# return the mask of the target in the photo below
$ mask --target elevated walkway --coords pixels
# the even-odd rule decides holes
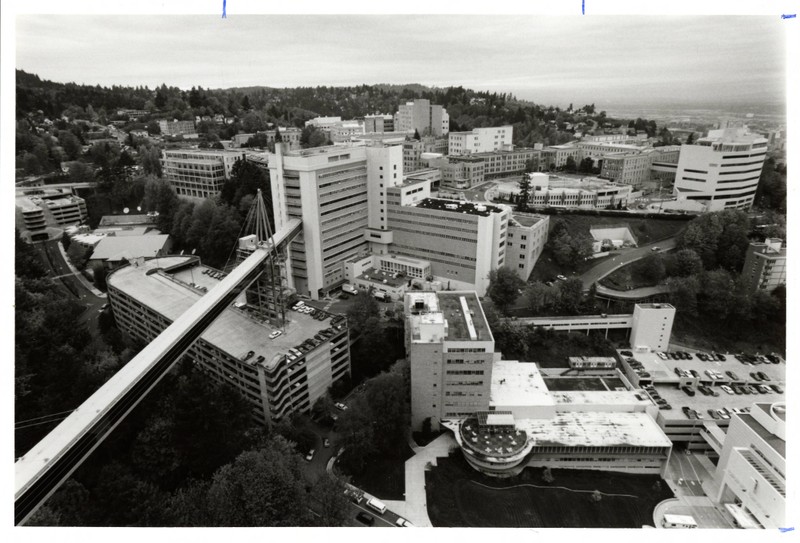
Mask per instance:
[[[256,250],[184,313],[35,446],[15,463],[15,524],[22,524],[81,464],[163,377],[219,315],[258,278],[264,268],[263,264],[291,241],[303,229],[300,219],[293,219],[268,241],[260,243]]]

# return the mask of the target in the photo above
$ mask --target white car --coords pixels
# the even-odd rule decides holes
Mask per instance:
[[[734,392],[730,387],[726,385],[722,385],[720,388],[725,392],[730,395],[733,395],[734,393]]]
[[[656,352],[657,356],[663,360],[667,360],[668,358],[666,354],[662,352]]]
[[[269,334],[269,339],[274,339],[281,335],[282,335],[282,331],[278,330],[276,330]]]
[[[348,409],[348,406],[340,402],[338,402],[334,404],[335,407],[341,411],[344,411]]]
[[[315,449],[311,449],[304,459],[307,461],[311,461],[315,453]]]
[[[557,278],[558,280],[565,281],[567,280],[567,277],[563,275],[558,275]]]

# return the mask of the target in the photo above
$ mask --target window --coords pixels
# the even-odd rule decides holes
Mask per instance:
[[[383,168],[382,165],[381,167],[380,165],[379,170],[381,170],[382,172]]]
[[[520,264],[517,266],[521,269],[524,269],[524,264]]]

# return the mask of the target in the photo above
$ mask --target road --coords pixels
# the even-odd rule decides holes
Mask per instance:
[[[62,256],[58,246],[58,239],[44,242],[37,242],[32,245],[40,252],[43,262],[49,269],[48,277],[55,282],[74,299],[80,302],[87,308],[78,319],[78,323],[86,323],[93,335],[98,332],[98,325],[99,311],[103,305],[107,303],[107,299],[96,295],[76,276]]]
[[[652,248],[659,247],[659,252],[663,252],[675,248],[676,244],[675,238],[670,238],[665,240],[660,241],[632,249],[616,252],[612,252],[612,256],[606,257],[598,264],[579,276],[583,283],[584,290],[588,290],[591,285],[599,281],[614,271],[626,265],[643,258],[653,253]]]

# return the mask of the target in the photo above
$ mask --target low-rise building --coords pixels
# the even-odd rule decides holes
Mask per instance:
[[[170,136],[174,136],[190,134],[196,134],[195,121],[183,121],[175,120],[171,121],[165,120],[159,120],[158,124],[162,135]]]
[[[174,188],[178,196],[193,198],[208,198],[216,196],[221,190],[226,180],[230,179],[233,166],[238,160],[244,159],[245,153],[241,151],[221,149],[177,149],[163,151],[162,158],[164,177]]]
[[[512,145],[513,127],[509,125],[508,126],[476,128],[471,131],[465,132],[450,132],[448,135],[448,151],[450,155],[464,155],[510,149]]]
[[[172,244],[169,235],[165,234],[145,235],[106,235],[95,245],[89,261],[90,265],[97,263],[101,264],[106,270],[112,270],[124,265],[134,259],[141,257],[148,258],[166,256],[171,250]]]
[[[536,172],[529,175],[531,182],[531,190],[528,202],[528,207],[558,207],[592,209],[625,208],[636,197],[630,185],[619,184],[596,178],[576,178],[562,177]],[[519,194],[518,183],[506,183],[498,186],[495,192],[495,196],[504,199],[510,199]]]
[[[49,227],[60,227],[77,224],[83,222],[87,216],[86,200],[73,194],[70,188],[56,189],[39,187],[35,188],[17,189],[15,199],[16,225],[22,231],[28,231],[33,235],[44,232]]]

